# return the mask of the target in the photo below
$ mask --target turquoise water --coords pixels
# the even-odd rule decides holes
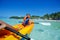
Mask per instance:
[[[36,22],[40,24],[34,24],[34,26],[33,30],[30,35],[30,37],[34,40],[60,40],[60,22],[54,21],[38,21]],[[21,20],[13,19],[0,19],[1,20],[2,20],[11,25],[19,24],[22,20],[21,18]],[[18,21],[19,21],[19,22],[18,23]]]

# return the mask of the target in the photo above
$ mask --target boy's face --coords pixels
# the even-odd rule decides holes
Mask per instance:
[[[26,15],[29,17],[30,19],[30,15]]]

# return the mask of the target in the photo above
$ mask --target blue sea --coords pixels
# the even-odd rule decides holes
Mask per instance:
[[[56,20],[58,21],[55,20],[51,20],[49,21],[47,20],[42,20],[44,21],[40,20],[32,20],[35,22],[34,27],[30,35],[30,38],[33,40],[60,40],[60,21]],[[1,20],[13,26],[14,25],[19,24],[24,20],[20,19],[0,19]]]

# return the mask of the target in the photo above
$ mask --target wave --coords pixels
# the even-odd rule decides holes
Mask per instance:
[[[49,26],[52,24],[47,22],[41,22],[43,23],[38,23],[44,25]]]

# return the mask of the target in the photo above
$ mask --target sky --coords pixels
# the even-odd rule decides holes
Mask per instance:
[[[6,17],[15,16],[25,16],[27,14],[25,13],[30,13],[30,15],[34,15],[41,16],[45,15],[46,13],[50,14],[56,12],[60,12],[60,0],[0,0],[0,16]]]

